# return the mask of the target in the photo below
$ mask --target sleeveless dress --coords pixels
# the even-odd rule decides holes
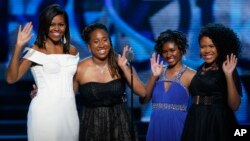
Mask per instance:
[[[128,141],[137,140],[137,135],[134,127],[132,133],[134,133],[135,138],[131,140],[131,127],[130,129],[131,123],[130,118],[125,102],[124,98],[125,88],[125,82],[121,79],[116,79],[106,83],[90,82],[83,84],[79,85],[79,91],[82,98],[84,107],[80,117],[80,141]]]
[[[153,107],[150,121],[147,133],[146,141],[179,141],[181,136],[187,112],[186,110],[188,105],[189,98],[189,94],[185,86],[180,82],[180,78],[187,68],[185,65],[180,72],[178,74],[173,80],[171,80],[165,77],[166,71],[167,70],[165,70],[160,78],[156,83],[153,90],[152,97],[152,107]],[[168,89],[169,90],[166,90],[164,85],[166,82],[171,83]]]
[[[235,116],[233,111],[229,107],[227,101],[227,86],[225,77],[224,73],[221,69],[217,70],[212,70],[205,72],[202,71],[201,66],[191,82],[189,90],[192,97],[192,104],[189,109],[184,128],[182,138],[183,141],[229,141],[233,140],[234,131],[238,123]]]
[[[31,67],[31,71],[38,89],[37,95],[33,98],[29,106],[27,126],[28,126],[28,140],[31,141],[78,141],[79,131],[79,121],[78,114],[75,101],[75,97],[73,89],[73,77],[75,73],[79,59],[79,53],[75,56],[67,54],[50,54],[48,55],[30,48],[27,52],[23,58],[27,59],[35,63],[36,65]]]

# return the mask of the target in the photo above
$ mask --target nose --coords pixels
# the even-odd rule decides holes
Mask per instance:
[[[205,53],[209,53],[210,52],[210,48],[209,47],[205,47],[204,50]]]
[[[99,47],[104,47],[104,43],[105,45],[104,41],[101,41],[99,45],[101,46]]]
[[[55,25],[55,29],[54,27],[55,30],[59,30],[60,26],[59,25]]]

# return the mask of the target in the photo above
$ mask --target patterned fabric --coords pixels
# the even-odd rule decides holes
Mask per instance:
[[[137,132],[135,128],[130,128],[131,124],[130,117],[126,105],[123,100],[124,99],[125,83],[121,79],[117,79],[112,81],[105,83],[90,82],[85,84],[81,84],[79,88],[80,93],[84,102],[84,107],[81,113],[80,124],[80,141],[134,141],[138,140]],[[134,139],[131,138],[131,133],[135,134],[134,135]]]
[[[222,70],[212,70],[205,72],[207,73],[202,73],[201,66],[197,71],[197,72],[192,81],[190,87],[190,93],[195,101],[190,107],[188,112],[182,137],[182,141],[231,141],[235,138],[233,137],[235,129],[237,125],[237,121],[233,111],[229,107],[227,103],[227,86],[225,76]]]

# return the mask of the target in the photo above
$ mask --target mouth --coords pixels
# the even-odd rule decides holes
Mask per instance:
[[[209,60],[213,58],[213,55],[203,55],[203,57],[205,60]]]
[[[102,55],[102,54],[106,54],[106,49],[100,49],[99,48],[98,53]]]
[[[169,63],[174,62],[174,58],[168,58],[167,61]]]
[[[51,35],[56,38],[61,38],[62,36],[62,34],[58,32],[52,32]]]

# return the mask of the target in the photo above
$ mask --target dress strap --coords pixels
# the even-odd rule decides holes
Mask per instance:
[[[184,65],[181,70],[177,75],[175,79],[179,80],[187,68],[188,67]]]
[[[166,66],[166,70],[165,68],[160,78],[160,81],[181,81],[179,80],[187,68],[187,66],[183,65],[183,67],[182,68],[176,76],[175,78],[171,79],[167,78],[166,75],[167,71],[167,67]]]

